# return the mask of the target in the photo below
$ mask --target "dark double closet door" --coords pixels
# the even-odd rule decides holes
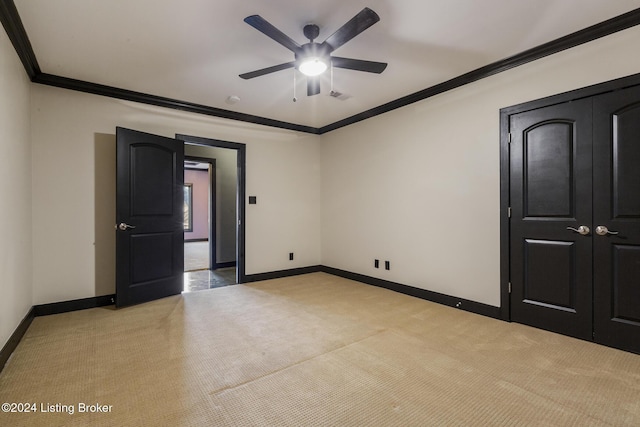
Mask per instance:
[[[636,86],[600,95],[511,115],[509,120],[510,146],[510,250],[511,320],[517,322],[627,350],[640,353],[640,87]]]

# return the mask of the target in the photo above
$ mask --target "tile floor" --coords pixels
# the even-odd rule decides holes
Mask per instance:
[[[184,292],[190,292],[215,288],[232,285],[236,284],[236,267],[231,267],[229,268],[223,268],[215,270],[203,270],[187,272],[184,273]]]

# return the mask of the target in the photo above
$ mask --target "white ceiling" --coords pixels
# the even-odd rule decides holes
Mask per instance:
[[[321,127],[370,109],[640,7],[640,0],[358,0],[179,0],[14,0],[42,72],[312,127]],[[334,89],[351,96],[343,101],[329,96],[329,73],[323,75],[322,94],[307,98],[305,78],[297,72],[297,102],[292,102],[294,70],[287,70],[248,80],[240,79],[239,74],[294,60],[291,52],[244,22],[246,16],[258,14],[300,44],[308,42],[301,31],[306,23],[316,23],[320,28],[319,43],[366,6],[373,9],[382,20],[335,51],[335,55],[389,63],[387,69],[380,75],[341,69],[334,70]],[[225,102],[231,94],[241,98],[235,105]]]

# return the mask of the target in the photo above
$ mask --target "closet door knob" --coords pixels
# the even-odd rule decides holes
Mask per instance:
[[[116,229],[118,229],[122,231],[126,231],[128,229],[134,229],[137,227],[135,226],[124,223],[119,223],[121,224],[116,225]]]
[[[599,236],[612,235],[616,235],[620,233],[616,231],[611,231],[605,226],[604,226],[601,225],[596,227],[596,234],[601,235]]]
[[[577,228],[578,229],[571,227],[567,227],[567,230],[570,230],[575,232],[584,236],[588,235],[590,232],[590,230],[588,226],[582,225]]]

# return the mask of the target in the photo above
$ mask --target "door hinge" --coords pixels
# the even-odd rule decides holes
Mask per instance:
[[[510,144],[512,141],[512,135],[509,131],[508,136],[508,143]]]
[[[508,293],[511,294],[512,290],[512,286],[511,282],[508,282]]]
[[[507,210],[508,218],[511,218],[512,214],[512,208],[510,207],[509,206]]]

